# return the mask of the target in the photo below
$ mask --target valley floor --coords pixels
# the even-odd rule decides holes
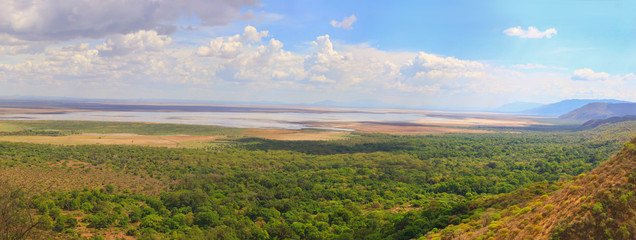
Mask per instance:
[[[636,131],[636,121],[604,124],[592,129],[578,130],[535,124],[535,120],[521,119],[524,124],[505,118],[478,120],[454,116],[460,120],[444,126],[412,122],[328,122],[329,126],[358,129],[354,132],[319,129],[247,129],[200,125],[81,121],[0,121],[0,206],[11,211],[0,231],[8,232],[34,225],[29,238],[104,239],[325,239],[502,238],[532,231],[548,236],[567,236],[588,222],[580,219],[581,225],[544,226],[535,214],[547,219],[548,205],[553,205],[555,211],[564,211],[553,197],[570,196],[572,202],[588,204],[595,212],[611,208],[615,201],[581,200],[581,196],[562,192],[576,188],[584,173],[600,178],[602,173],[591,171],[620,150]],[[620,223],[608,228],[615,240],[634,235],[633,225],[622,223],[634,217],[621,215]],[[634,191],[627,181],[617,198],[632,201]],[[594,210],[596,202],[603,202],[602,210]],[[617,173],[631,180],[630,171]],[[467,121],[475,125],[461,125]],[[633,164],[632,157],[626,164]]]

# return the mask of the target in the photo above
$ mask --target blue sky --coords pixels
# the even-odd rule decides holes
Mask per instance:
[[[516,101],[546,103],[572,98],[611,98],[636,101],[636,60],[636,15],[632,14],[636,4],[631,1],[564,0],[558,1],[285,1],[254,0],[222,1],[186,0],[182,1],[152,0],[120,1],[45,0],[30,3],[14,0],[0,0],[0,36],[0,95],[54,96],[135,99],[181,99],[252,102],[308,103],[327,101],[374,101],[409,107],[492,107]]]

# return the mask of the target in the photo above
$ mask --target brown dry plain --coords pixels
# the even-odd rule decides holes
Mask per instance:
[[[380,109],[364,109],[356,110],[332,108],[320,108],[316,107],[296,108],[273,106],[264,107],[260,111],[258,106],[234,106],[241,111],[285,112],[289,111],[302,112],[344,112],[391,113],[424,114],[437,118],[424,119],[408,122],[351,121],[332,121],[306,122],[305,125],[313,127],[322,127],[348,129],[353,131],[320,131],[269,129],[244,129],[242,137],[255,137],[276,140],[331,140],[347,138],[348,134],[352,132],[373,133],[382,133],[404,135],[420,135],[454,133],[487,133],[491,131],[477,129],[473,127],[518,127],[542,124],[535,120],[539,118],[519,117],[510,115],[483,113],[466,113],[435,111]],[[169,147],[202,147],[215,143],[224,142],[225,136],[157,136],[126,134],[89,134],[53,137],[49,136],[0,136],[1,141],[60,144],[65,145],[88,144],[118,144]],[[0,107],[0,115],[11,114],[55,113],[81,111],[97,111],[94,109],[78,108],[70,106],[24,107]],[[218,107],[230,110],[233,106],[177,105],[146,104],[133,106],[162,107]],[[11,130],[11,124],[0,124],[0,131]],[[132,105],[109,103],[109,107],[121,106],[125,108]],[[164,111],[155,109],[146,111]]]

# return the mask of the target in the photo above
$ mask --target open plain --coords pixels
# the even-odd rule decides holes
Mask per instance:
[[[398,109],[364,109],[308,107],[233,105],[169,104],[96,103],[54,102],[36,102],[5,102],[0,104],[0,129],[5,131],[44,130],[75,130],[80,129],[81,133],[64,136],[0,136],[0,141],[63,144],[67,145],[82,144],[117,144],[172,147],[203,147],[210,143],[217,143],[228,137],[253,137],[276,140],[331,140],[345,138],[352,132],[367,133],[380,133],[404,135],[420,135],[454,133],[488,133],[493,128],[547,125],[541,117],[491,113],[435,111]],[[150,124],[165,124],[169,128],[193,128],[188,132],[172,130],[146,132],[140,129],[147,129]],[[112,122],[112,124],[95,124],[99,121]],[[201,129],[207,127],[215,130]]]

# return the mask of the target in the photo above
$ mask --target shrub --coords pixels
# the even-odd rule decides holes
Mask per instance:
[[[115,219],[111,216],[107,216],[102,213],[97,213],[99,214],[91,215],[87,216],[86,219],[90,222],[88,226],[88,227],[95,228],[106,228],[113,224]]]
[[[498,230],[497,233],[502,236],[507,236],[509,234],[510,230],[507,228],[502,228]]]
[[[157,230],[161,229],[161,223],[163,220],[164,219],[160,216],[153,214],[146,216],[141,220],[140,226],[146,228],[151,228]]]
[[[533,210],[532,209],[531,207],[526,207],[521,209],[517,212],[516,216],[518,216],[529,212]]]
[[[140,233],[139,232],[137,229],[133,228],[134,229],[130,229],[126,231],[126,235],[129,236],[136,236]]]
[[[597,203],[596,202],[592,208],[593,213],[595,214],[599,214],[603,211],[603,207],[602,203],[598,202]]]
[[[500,228],[501,226],[501,222],[499,221],[492,221],[491,224],[488,225],[488,229],[491,230],[495,230]]]
[[[75,218],[71,216],[68,216],[68,217],[65,222],[66,226],[69,228],[73,228],[77,226],[78,224],[78,220]]]
[[[206,211],[204,212],[200,212],[196,214],[194,220],[195,224],[203,228],[203,227],[207,227],[212,226],[219,220],[219,216],[216,212],[212,211]]]
[[[544,205],[543,209],[549,212],[550,210],[551,212],[554,208],[554,205],[552,204],[547,204],[545,205]]]
[[[532,224],[527,226],[526,225],[525,230],[533,233],[537,233],[541,231],[542,229],[542,227],[537,225]]]
[[[38,223],[40,228],[43,229],[48,230],[52,228],[54,223],[49,215],[40,215],[40,216],[38,219]]]
[[[49,210],[49,215],[52,219],[56,220],[59,216],[61,211],[61,209],[57,207],[53,208]]]

